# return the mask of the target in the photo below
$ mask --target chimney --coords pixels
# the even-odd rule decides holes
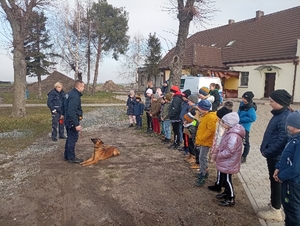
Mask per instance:
[[[234,21],[236,20],[231,19],[228,20],[228,25],[230,25],[236,22]]]
[[[264,12],[259,10],[257,11],[256,12],[256,20],[258,20],[262,17],[264,16]]]

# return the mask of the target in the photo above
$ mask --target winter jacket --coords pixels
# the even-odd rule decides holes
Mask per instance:
[[[75,127],[79,126],[79,123],[83,116],[83,113],[81,105],[81,99],[82,93],[80,92],[75,88],[74,87],[65,97],[65,105],[64,103],[65,111],[65,124],[66,126]]]
[[[212,146],[216,128],[216,124],[218,120],[216,113],[212,112],[209,112],[207,113],[201,117],[201,121],[199,125],[196,133],[195,146],[205,146],[210,147]]]
[[[225,133],[226,130],[219,122],[218,120],[216,127],[216,130],[213,142],[213,144],[210,150],[211,162],[215,162],[216,160],[217,155],[219,146],[221,142],[222,138]]]
[[[245,130],[243,126],[239,124],[237,124],[237,125],[227,130],[224,134],[221,141],[218,151],[216,159],[216,164],[217,170],[223,173],[230,174],[235,174],[239,172],[240,170],[241,159],[243,147],[243,138],[245,135]]]
[[[162,108],[161,117],[163,121],[168,120],[169,120],[169,112],[170,102],[167,103],[166,101],[166,103],[162,105]]]
[[[178,121],[176,122],[180,121],[181,105],[182,101],[181,94],[180,92],[176,93],[175,93],[170,104],[169,113],[171,122],[172,121]]]
[[[143,102],[139,101],[141,102],[137,102],[137,100],[134,106],[134,115],[138,116],[139,115],[143,115],[144,110],[144,106]]]
[[[286,120],[287,116],[291,113],[287,108],[283,108],[279,110],[273,110],[270,112],[274,115],[273,116],[269,122],[269,123],[264,134],[261,146],[260,145],[260,150],[263,156],[269,159],[275,159],[279,160],[283,150],[287,142],[287,137],[288,139],[286,128]]]
[[[190,110],[190,107],[188,103],[188,101],[183,101],[182,99],[181,108],[180,117],[181,121],[183,121],[183,117],[187,112],[188,114],[189,108]]]
[[[252,123],[256,121],[257,116],[256,115],[256,110],[257,108],[255,103],[251,102],[247,104],[245,104],[242,102],[241,101],[239,108],[238,112],[237,112],[240,118],[239,124],[240,124],[244,127],[246,131],[250,131]]]
[[[212,104],[212,111],[217,111],[218,108],[220,104],[220,95],[217,89],[213,90],[211,90],[210,93],[211,96],[214,96],[214,102]]]
[[[276,168],[279,169],[279,173],[278,177],[282,182],[287,181],[289,180],[296,183],[300,183],[300,133],[293,135],[289,140],[283,152],[279,162],[277,163]]]
[[[148,113],[152,114],[152,118],[158,118],[160,113],[161,104],[159,100],[155,100],[154,102],[153,100],[151,105],[150,112]]]
[[[56,109],[56,112],[62,115],[64,115],[64,106],[65,94],[63,90],[60,91],[62,92],[58,92],[56,89],[52,89],[47,95],[48,97],[47,101],[47,105],[53,114]]]
[[[127,104],[126,102],[127,110],[127,115],[134,115],[134,106],[136,103],[136,101],[135,97],[130,97],[130,95],[128,95]]]

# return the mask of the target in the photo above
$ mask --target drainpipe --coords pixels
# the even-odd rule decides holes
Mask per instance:
[[[299,58],[297,58],[299,57],[295,58],[293,63],[294,63],[295,66],[294,71],[293,88],[292,86],[292,104],[294,101],[295,87],[296,81],[297,75],[296,77],[297,73],[297,68],[299,64]]]

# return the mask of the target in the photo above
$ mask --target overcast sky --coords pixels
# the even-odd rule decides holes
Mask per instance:
[[[163,49],[163,56],[174,43],[176,43],[176,36],[174,35],[178,30],[178,21],[174,15],[171,15],[162,9],[169,6],[169,0],[107,0],[108,3],[116,7],[125,7],[125,9],[129,14],[129,30],[128,35],[133,36],[140,32],[147,40],[149,34],[155,32],[160,39]],[[226,25],[229,19],[233,19],[237,22],[249,19],[255,17],[257,9],[263,11],[265,15],[300,5],[300,0],[216,0],[215,7],[220,11],[215,12],[214,17],[205,28],[201,27],[197,27],[191,24],[190,31],[190,36],[198,31],[216,27]],[[98,81],[99,83],[103,83],[108,80],[112,80],[116,83],[120,83],[127,82],[117,77],[116,68],[119,63],[107,58],[103,60],[100,66]],[[7,57],[5,51],[0,49],[0,58],[1,66],[0,81],[13,81],[13,67],[12,60]],[[34,82],[38,80],[30,78],[32,79],[27,79],[28,82]],[[82,80],[86,80],[85,76]],[[42,79],[46,78],[44,75]]]

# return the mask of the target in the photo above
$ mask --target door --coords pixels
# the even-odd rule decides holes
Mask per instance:
[[[266,98],[268,98],[273,91],[274,91],[275,87],[275,83],[276,73],[265,73],[265,79],[264,96]]]

